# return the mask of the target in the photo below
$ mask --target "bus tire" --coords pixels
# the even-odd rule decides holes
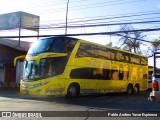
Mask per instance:
[[[139,93],[140,88],[138,84],[137,84],[134,86],[133,93],[138,95]]]
[[[133,86],[134,85],[130,84],[127,86],[127,92],[126,90],[127,95],[132,95],[133,93]]]
[[[80,88],[79,84],[75,83],[74,83],[70,85],[69,86],[67,92],[67,98],[75,98],[79,96],[80,92]]]

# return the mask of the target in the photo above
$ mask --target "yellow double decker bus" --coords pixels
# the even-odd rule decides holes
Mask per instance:
[[[70,37],[56,36],[42,39],[37,41],[32,44],[26,56],[20,56],[15,58],[14,62],[15,66],[19,59],[24,59],[24,66],[22,78],[20,82],[20,93],[24,94],[41,95],[65,95],[69,97],[77,97],[81,94],[107,93],[118,92],[125,92],[128,94],[137,94],[141,91],[148,90],[148,65],[147,59],[145,56],[114,48],[90,42]]]

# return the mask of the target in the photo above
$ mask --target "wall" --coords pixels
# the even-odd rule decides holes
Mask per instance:
[[[27,52],[26,51],[22,51],[8,47],[9,46],[5,46],[1,44],[0,45],[0,63],[3,67],[0,68],[0,81],[2,81],[4,85],[2,86],[7,87],[15,87],[16,85],[16,68],[17,67],[13,66],[13,61],[15,57],[22,55],[26,55]]]

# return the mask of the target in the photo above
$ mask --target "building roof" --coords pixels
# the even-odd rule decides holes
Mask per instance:
[[[0,44],[13,48],[19,50],[24,51],[28,51],[29,47],[31,46],[32,42],[22,41],[20,41],[20,46],[18,46],[19,42],[18,40],[4,39],[0,39]]]

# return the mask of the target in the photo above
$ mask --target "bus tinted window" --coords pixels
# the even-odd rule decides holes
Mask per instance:
[[[130,54],[128,53],[123,53],[124,58],[125,56],[125,61],[130,62]]]
[[[141,64],[143,65],[147,65],[148,63],[147,58],[143,57],[141,59]]]
[[[131,62],[136,64],[140,64],[141,59],[140,56],[135,55],[131,55]]]
[[[116,60],[121,61],[125,61],[125,58],[123,54],[121,53],[123,52],[117,52],[116,55]]]
[[[108,48],[98,46],[94,45],[87,44],[83,43],[82,42],[77,52],[76,57],[91,57],[105,59],[114,60],[122,62],[130,62],[136,64],[141,64],[146,65],[147,63],[147,58],[136,55],[131,54],[131,55],[128,53],[116,50],[115,50]]]
[[[52,45],[51,46],[50,51],[54,52],[58,52],[62,53],[67,52],[67,53],[72,51],[76,43],[76,41],[75,40],[60,38],[58,38],[54,40]]]
[[[97,57],[95,58],[99,57],[98,58],[106,59],[110,59],[111,57],[111,50],[109,49],[104,48],[106,47],[95,46],[97,45],[92,45],[81,43],[81,44],[77,52],[76,57]],[[116,53],[115,51],[114,55]]]
[[[54,37],[52,38],[47,38],[40,40],[39,40],[32,44],[27,54],[27,55],[31,56],[29,55],[35,55],[45,52],[52,52],[59,53],[63,53],[67,52],[67,53],[72,51],[77,41],[76,39],[67,38],[59,37]]]
[[[111,79],[114,80],[118,80],[119,78],[118,70],[112,70],[112,72]]]
[[[76,57],[98,57],[98,54],[96,50],[94,49],[97,48],[93,45],[86,44],[82,43],[79,48],[77,52]]]
[[[92,79],[107,80],[111,80],[111,71],[108,69],[94,68],[75,68],[77,69],[72,69],[70,74],[70,78],[79,79]],[[117,77],[118,79],[118,76]]]
[[[109,51],[111,52],[111,54],[110,58],[114,60],[116,59],[116,51],[114,50]]]
[[[39,40],[33,43],[30,48],[28,52],[29,55],[39,54],[40,53],[49,51],[50,45],[52,44],[53,40],[54,39],[48,38],[47,39]]]
[[[102,47],[103,48],[99,48],[99,58],[106,59],[110,59],[110,50]]]

